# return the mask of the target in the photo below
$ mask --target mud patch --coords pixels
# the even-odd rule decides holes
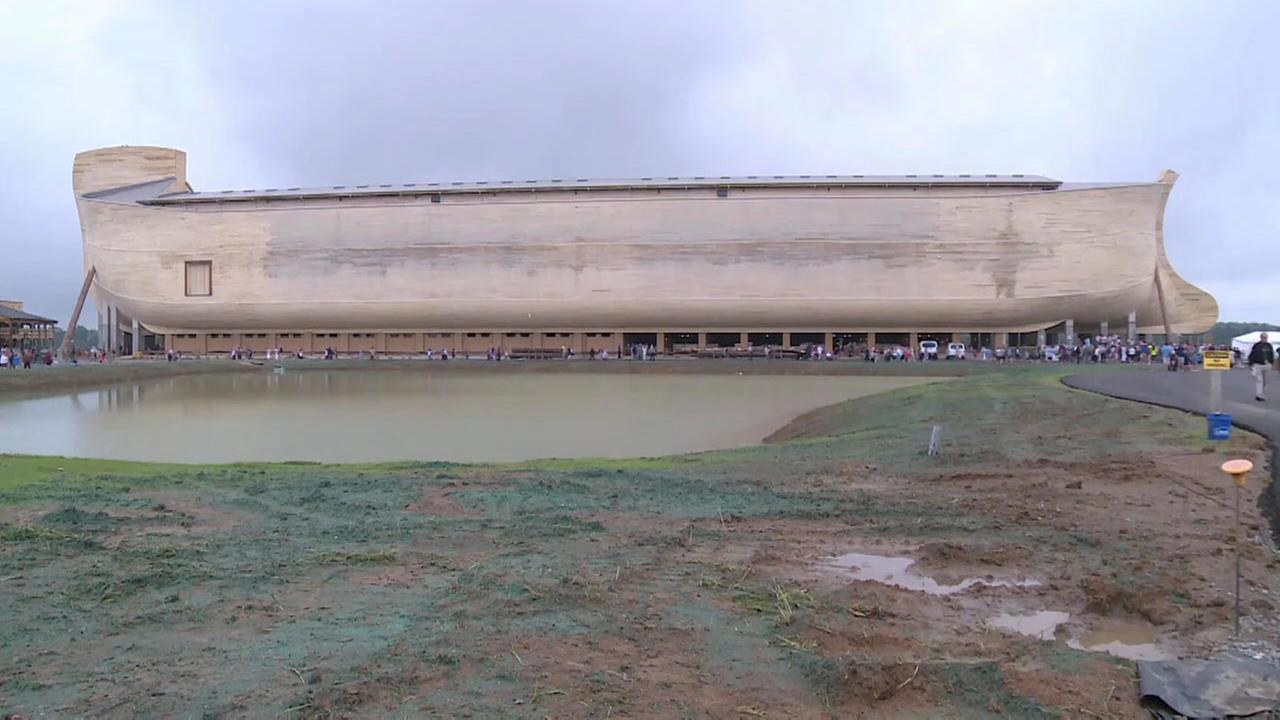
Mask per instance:
[[[1166,597],[1168,584],[1149,582],[1133,579],[1122,581],[1112,578],[1090,577],[1081,584],[1086,597],[1086,612],[1106,617],[1121,618],[1139,618],[1158,625],[1169,621],[1172,609]]]
[[[469,483],[451,481],[439,486],[430,486],[424,489],[421,497],[413,502],[407,509],[411,511],[432,515],[455,518],[473,516],[471,512],[453,495]]]

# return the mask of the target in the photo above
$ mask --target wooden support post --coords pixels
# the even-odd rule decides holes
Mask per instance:
[[[112,305],[108,305],[107,310],[107,349],[110,355],[114,356],[119,354],[120,346],[118,310]]]
[[[93,278],[97,277],[97,266],[89,265],[87,273],[84,273],[84,282],[81,286],[81,292],[76,300],[76,309],[72,310],[72,318],[67,324],[67,333],[63,338],[63,344],[58,353],[65,358],[70,355],[72,348],[72,342],[76,341],[76,327],[79,323],[79,315],[84,308],[84,300],[88,295],[88,289],[93,283]]]

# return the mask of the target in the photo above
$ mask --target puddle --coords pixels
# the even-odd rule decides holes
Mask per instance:
[[[1076,650],[1105,653],[1129,660],[1162,660],[1175,657],[1171,651],[1157,643],[1155,628],[1145,624],[1110,620],[1104,620],[1093,629],[1082,635],[1077,635],[1067,640],[1067,646]],[[992,627],[1046,640],[1054,640],[1057,628],[1071,619],[1069,613],[1057,611],[1039,611],[1023,614],[1006,613],[994,616],[987,622]]]
[[[1156,644],[1155,628],[1141,624],[1112,622],[1068,641],[1068,646],[1074,649],[1095,652],[1103,652],[1118,657],[1130,660],[1158,660],[1169,659],[1173,655]]]
[[[826,560],[826,565],[840,571],[842,575],[856,581],[870,581],[908,590],[943,596],[955,594],[980,585],[995,587],[1033,587],[1041,585],[1039,581],[1031,580],[1014,581],[992,580],[981,578],[967,578],[957,584],[951,585],[941,584],[932,578],[911,572],[910,568],[916,561],[909,557],[895,557],[850,553]]]
[[[988,622],[991,626],[998,629],[1010,631],[1044,640],[1054,640],[1056,629],[1070,619],[1070,614],[1066,612],[1054,611],[1041,611],[1028,614],[1001,614],[991,618]]]

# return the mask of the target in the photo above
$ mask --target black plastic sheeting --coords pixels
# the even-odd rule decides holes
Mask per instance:
[[[1280,668],[1265,662],[1241,659],[1217,661],[1198,660],[1144,661],[1138,663],[1142,704],[1159,720],[1248,717],[1273,717],[1272,713],[1280,711]]]

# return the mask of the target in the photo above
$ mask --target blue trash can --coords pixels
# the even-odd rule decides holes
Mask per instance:
[[[1225,413],[1211,413],[1207,416],[1208,436],[1209,440],[1225,441],[1230,439],[1231,435],[1231,431],[1232,415]]]

